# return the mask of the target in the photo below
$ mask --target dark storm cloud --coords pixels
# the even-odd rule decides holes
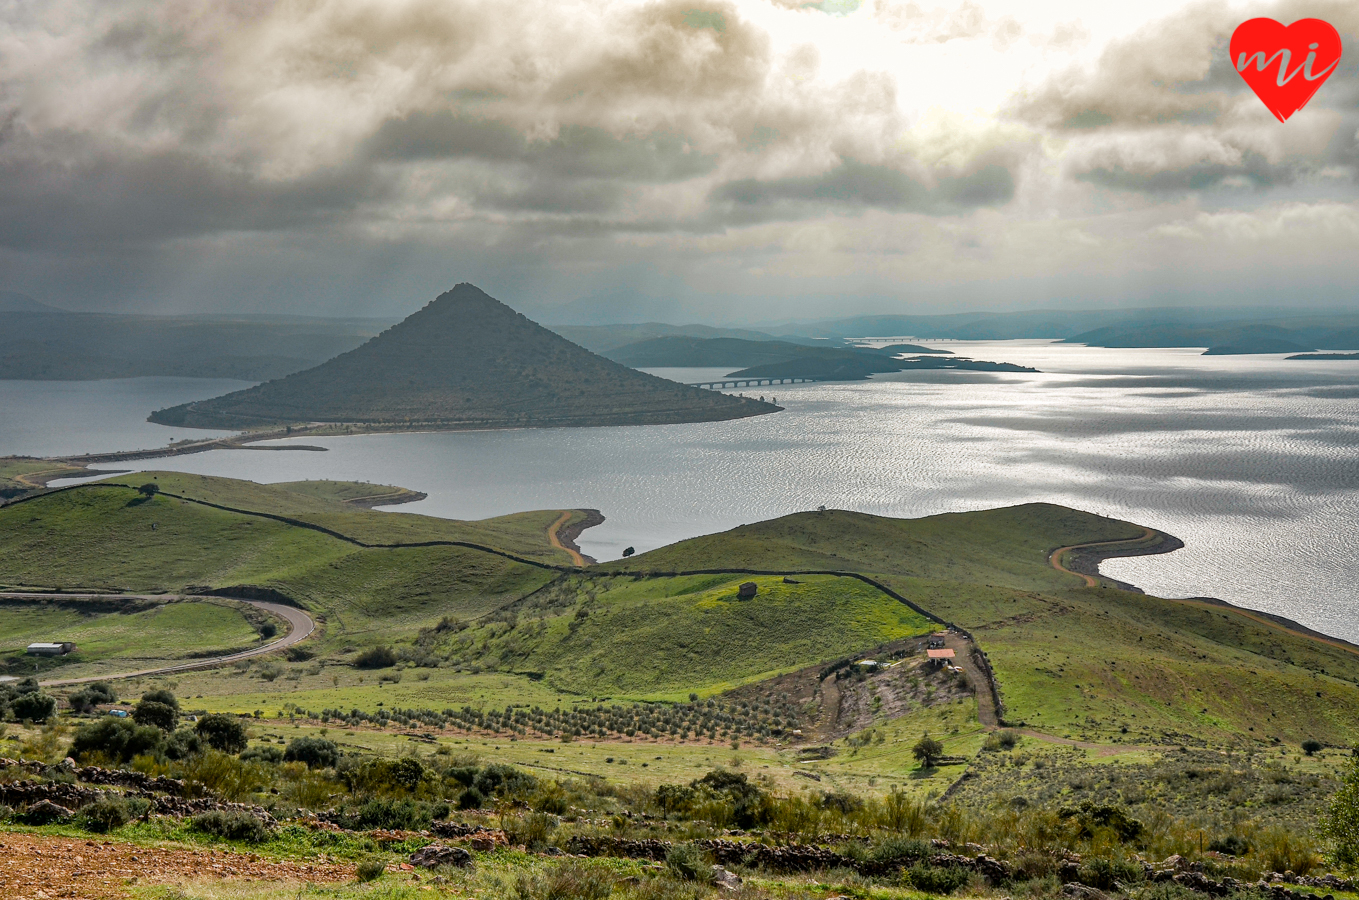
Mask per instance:
[[[264,231],[304,227],[350,213],[359,204],[380,199],[391,193],[390,180],[372,168],[349,166],[318,170],[297,178],[274,181],[247,167],[226,165],[220,160],[185,149],[168,149],[134,155],[99,145],[83,134],[50,134],[40,141],[22,137],[0,143],[0,245],[16,248],[42,249],[109,244],[129,245],[241,229]],[[52,159],[62,159],[63,165],[53,166]]]
[[[1210,189],[1230,179],[1240,179],[1257,188],[1264,188],[1294,184],[1303,173],[1315,171],[1317,166],[1310,162],[1293,166],[1273,165],[1259,153],[1243,153],[1241,165],[1202,162],[1182,167],[1138,172],[1119,167],[1094,167],[1078,174],[1077,179],[1106,187],[1147,192],[1179,192]]]

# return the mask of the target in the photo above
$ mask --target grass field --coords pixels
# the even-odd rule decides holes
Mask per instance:
[[[75,677],[127,670],[252,647],[262,640],[254,624],[238,609],[226,601],[195,601],[141,604],[126,612],[84,609],[79,602],[50,603],[39,601],[0,600],[0,660],[13,672],[48,671],[59,666],[63,677]],[[37,660],[24,656],[24,649],[30,642],[71,641],[77,645],[77,652],[63,658]]]

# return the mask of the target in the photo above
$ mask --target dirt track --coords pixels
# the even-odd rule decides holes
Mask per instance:
[[[128,898],[130,884],[165,884],[193,878],[231,879],[302,882],[335,882],[354,878],[353,865],[324,862],[311,863],[266,861],[254,854],[175,848],[150,848],[131,844],[9,832],[0,833],[0,893],[8,900],[50,900],[54,898]]]

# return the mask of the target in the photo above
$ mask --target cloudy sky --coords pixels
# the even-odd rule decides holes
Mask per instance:
[[[673,321],[756,322],[847,314],[1057,306],[1252,304],[1359,307],[1359,4],[1349,1],[1092,3],[1088,0],[828,0],[813,6],[794,0],[284,0],[0,0],[0,286],[76,309],[404,316],[453,283],[466,280],[548,322],[635,310]],[[1349,53],[1307,108],[1281,125],[1232,70],[1225,45],[1237,23],[1262,14],[1286,22],[1320,16],[1339,29]]]

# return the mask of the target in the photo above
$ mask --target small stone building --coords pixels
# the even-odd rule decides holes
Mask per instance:
[[[758,588],[757,584],[753,581],[740,584],[738,590],[738,599],[750,599],[756,596]]]

